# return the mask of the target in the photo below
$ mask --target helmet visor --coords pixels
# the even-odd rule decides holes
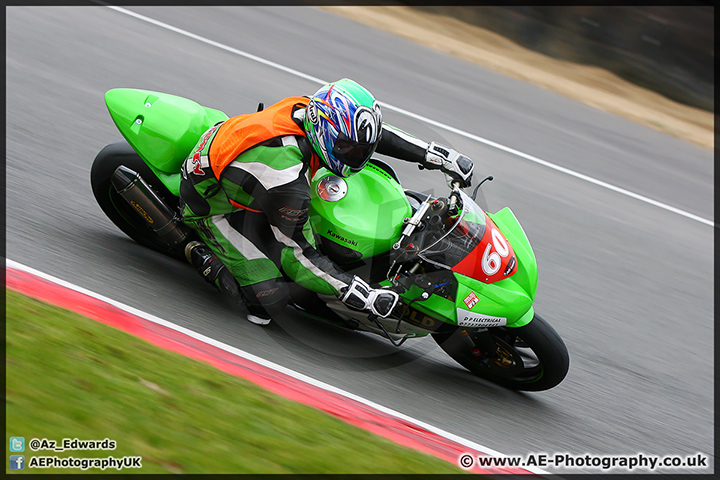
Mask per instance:
[[[340,132],[334,144],[332,152],[333,156],[345,165],[349,166],[352,172],[355,173],[362,169],[374,152],[377,145],[376,143],[367,143],[357,142],[349,138],[344,133]]]

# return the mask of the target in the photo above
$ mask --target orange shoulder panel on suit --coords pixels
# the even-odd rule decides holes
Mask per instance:
[[[306,97],[289,97],[259,112],[237,116],[229,119],[222,124],[212,142],[209,152],[209,162],[217,179],[226,166],[241,154],[247,150],[271,139],[288,135],[303,135],[304,131],[292,118],[293,107],[299,104],[304,107],[310,100]]]

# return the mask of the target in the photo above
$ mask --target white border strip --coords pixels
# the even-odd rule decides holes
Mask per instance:
[[[173,323],[68,282],[12,260],[6,259],[7,267],[25,272],[109,304],[119,309],[154,323],[158,324],[235,355],[284,374],[311,385],[361,403],[384,413],[417,425],[429,431],[477,451],[493,457],[509,457],[507,455],[433,426],[366,399],[272,362]],[[550,473],[534,467],[521,467],[535,474],[548,474]]]
[[[500,150],[599,186],[683,216],[710,226],[714,226],[714,222],[699,216],[630,191],[552,163],[484,138],[458,129],[383,102],[378,102],[383,107],[401,114]],[[329,82],[268,60],[214,41],[187,31],[120,7],[107,5],[108,8],[207,44],[212,46],[313,82],[323,85]]]

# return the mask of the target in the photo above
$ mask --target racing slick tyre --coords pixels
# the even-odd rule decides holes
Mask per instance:
[[[542,391],[555,387],[564,379],[569,369],[569,354],[563,341],[554,329],[539,315],[535,314],[532,320],[525,326],[513,328],[509,327],[497,327],[489,328],[484,332],[471,328],[458,327],[451,331],[435,333],[433,337],[443,350],[462,366],[478,376],[510,389],[528,391]],[[481,351],[480,345],[488,343],[488,338],[483,343],[477,340],[478,335],[489,335],[497,350],[489,354]]]

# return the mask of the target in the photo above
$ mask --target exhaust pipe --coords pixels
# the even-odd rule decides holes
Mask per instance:
[[[158,196],[138,173],[125,166],[121,165],[114,172],[111,179],[112,185],[123,198],[138,212],[148,225],[162,240],[175,247],[187,241],[191,230],[188,226],[183,223],[179,214],[175,212]]]

